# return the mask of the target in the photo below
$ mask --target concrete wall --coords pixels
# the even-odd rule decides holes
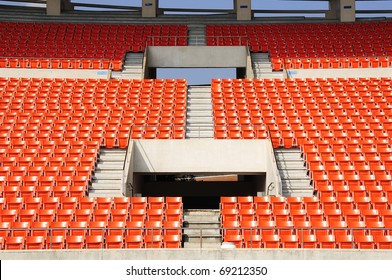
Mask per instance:
[[[342,78],[377,77],[390,77],[392,72],[392,68],[354,68],[350,69],[346,68],[342,69],[287,69],[287,77],[292,78]]]
[[[89,70],[67,69],[36,69],[14,68],[0,68],[0,77],[31,78],[85,78],[102,79],[106,79],[110,78],[111,71],[107,70]]]
[[[147,66],[154,68],[206,68],[210,67],[215,68],[247,68],[247,51],[245,46],[217,46],[188,46],[184,47],[178,46],[176,47],[147,47]]]
[[[274,188],[270,195],[278,195],[281,193],[280,178],[274,157],[272,145],[269,140],[248,140],[244,141],[232,140],[196,139],[189,140],[169,140],[165,141],[157,140],[132,140],[134,147],[132,154],[133,162],[133,167],[129,169],[129,172],[139,174],[154,174],[158,173],[169,174],[235,174],[258,175],[265,175],[265,179],[261,180],[260,178],[254,181],[252,185],[258,193],[264,191],[266,186],[272,185]],[[135,193],[140,193],[144,184],[144,180],[142,176],[136,175],[131,183]]]
[[[249,48],[247,48],[247,61],[246,76],[247,78],[252,79],[254,78],[254,74],[252,66],[252,62]]]
[[[232,140],[196,139],[189,139],[185,140],[169,140],[165,141],[157,140],[135,140],[135,159],[134,172],[139,173],[191,173],[193,174],[198,173],[202,174],[211,173],[224,173],[233,174],[244,173],[244,174],[265,172],[269,171],[271,163],[267,155],[268,151],[267,148],[268,140],[248,140],[244,141]]]
[[[210,249],[144,249],[112,250],[59,250],[53,251],[49,250],[45,251],[0,251],[0,260],[100,260],[392,260],[392,250],[353,250],[305,249]]]

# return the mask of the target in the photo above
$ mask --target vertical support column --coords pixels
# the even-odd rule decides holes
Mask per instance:
[[[341,22],[355,22],[355,18],[356,18],[355,14],[356,6],[355,0],[329,0],[329,10],[326,14],[326,18],[329,19],[339,20]]]
[[[160,0],[142,0],[142,17],[156,17],[158,13],[159,1]]]
[[[235,11],[237,15],[237,20],[248,21],[250,21],[252,17],[251,4],[251,0],[234,0],[234,5]]]
[[[343,22],[355,22],[356,16],[355,9],[356,11],[356,6],[355,0],[340,0],[340,21]]]
[[[61,7],[62,11],[73,11],[74,9],[74,7],[71,1],[72,0],[62,0],[62,5]]]
[[[61,0],[47,0],[47,15],[54,16],[59,16],[61,13]]]

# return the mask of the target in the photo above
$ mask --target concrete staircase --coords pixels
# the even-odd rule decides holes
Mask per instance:
[[[142,53],[127,53],[124,62],[122,71],[112,71],[112,78],[119,79],[142,79],[143,63],[143,58],[144,54]]]
[[[259,79],[270,78],[276,78],[283,79],[284,77],[283,71],[273,71],[272,69],[272,65],[268,53],[251,53],[251,58],[253,71],[254,73],[254,77]]]
[[[123,196],[122,189],[122,183],[124,163],[126,155],[126,149],[107,149],[103,148],[100,152],[98,160],[98,164],[93,178],[93,182],[89,190],[89,197],[106,197]]]
[[[206,44],[206,26],[201,24],[194,25],[190,24],[192,25],[188,25],[188,45],[191,46],[205,46]]]
[[[299,149],[295,148],[288,149],[284,148],[279,148],[274,150],[277,163],[282,182],[282,196],[313,196],[313,188],[305,166],[305,162],[301,156],[301,153]]]
[[[184,231],[183,236],[184,244],[184,248],[220,248],[222,239],[220,229],[220,210],[200,209],[190,209],[188,210],[184,210]]]
[[[214,127],[213,118],[212,106],[211,87],[209,86],[188,86],[187,107],[187,123],[186,138],[213,138],[214,134],[213,125]]]

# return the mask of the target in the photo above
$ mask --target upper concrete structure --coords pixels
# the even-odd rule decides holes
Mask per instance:
[[[239,68],[247,68],[247,48],[243,46],[178,46],[173,46],[171,47],[147,47],[147,67],[160,68]]]
[[[132,162],[129,169],[129,174],[139,173],[140,174],[249,174],[258,175],[265,174],[265,182],[259,184],[257,192],[266,191],[267,186],[270,195],[281,195],[281,182],[275,159],[272,145],[269,140],[244,140],[246,141],[232,140],[196,139],[189,139],[187,140],[169,140],[165,141],[157,140],[137,140],[131,141],[130,145],[132,150]],[[136,183],[132,181],[133,175],[129,175],[130,180],[127,185],[131,187]]]

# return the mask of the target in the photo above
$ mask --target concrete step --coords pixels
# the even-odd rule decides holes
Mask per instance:
[[[100,190],[105,189],[121,189],[121,179],[95,179],[91,187],[89,188],[97,190],[100,189]]]
[[[101,179],[109,180],[112,179],[118,180],[118,179],[122,180],[121,179],[123,175],[123,170],[108,170],[104,169],[106,170],[102,170],[96,171],[95,175],[94,173],[94,178],[98,180]]]
[[[205,124],[205,123],[209,124],[209,123],[213,124],[213,117],[211,116],[207,117],[192,117],[192,119],[188,119],[187,121],[189,121],[189,124]]]
[[[184,229],[196,229],[200,230],[200,228],[207,229],[220,229],[220,222],[213,222],[197,221],[193,221],[185,220],[186,218],[184,217]],[[213,219],[215,220],[219,220],[219,216],[217,219]]]
[[[280,176],[282,180],[308,180],[308,178],[305,172],[305,176],[304,174],[295,174],[284,172],[279,172]]]
[[[212,108],[212,103],[210,104],[195,104],[191,103],[193,104],[188,104],[187,107],[188,110],[210,110],[211,112]]]
[[[198,111],[188,110],[187,115],[187,117],[209,117],[213,118],[213,116],[211,112],[212,111]]]
[[[100,170],[123,170],[124,165],[123,162],[117,161],[119,162],[111,162],[107,161],[103,163],[102,161],[98,161],[98,166],[96,167]],[[105,166],[103,167],[99,165],[101,164],[105,164]]]
[[[282,189],[293,190],[307,190],[311,188],[313,191],[313,187],[311,186],[309,181],[307,180],[301,179],[303,180],[282,180]]]
[[[220,228],[216,228],[206,229],[203,228],[202,233],[204,237],[204,235],[213,236],[220,236]],[[183,234],[185,234],[189,236],[199,236],[200,234],[200,229],[198,228],[184,228],[184,230]]]
[[[187,102],[189,104],[212,104],[211,98],[191,98],[193,97],[189,98],[188,97]]]
[[[267,57],[267,58],[269,57],[269,53],[264,53],[258,52],[260,53],[252,53],[251,55],[252,59],[262,58]]]
[[[278,168],[281,169],[299,170],[306,170],[306,169],[303,162],[300,164],[299,162],[295,161],[291,162],[289,161],[281,162],[283,161],[278,161],[277,164]]]
[[[192,92],[187,95],[188,98],[194,98],[207,99],[212,100],[212,97],[210,92]]]
[[[312,197],[313,195],[313,191],[294,191],[292,192],[282,192],[282,196],[289,197]]]
[[[114,161],[123,161],[125,158],[125,152],[120,152],[122,153],[101,153],[99,154],[99,158],[103,160]]]
[[[211,92],[211,87],[209,86],[189,86],[188,91],[189,93],[198,92]]]
[[[188,223],[186,224],[191,224],[198,225],[201,227],[207,224],[219,223],[220,221],[220,216],[218,215],[204,215],[206,216],[198,215],[190,215],[184,214],[184,222]]]
[[[212,131],[193,131],[191,132],[187,132],[186,134],[186,138],[214,138],[214,132]]]
[[[222,239],[220,235],[209,235],[202,233],[202,243],[205,244],[210,243],[221,244],[221,241]],[[196,243],[200,244],[200,233],[196,235],[183,235],[183,238],[184,242],[191,243]]]

